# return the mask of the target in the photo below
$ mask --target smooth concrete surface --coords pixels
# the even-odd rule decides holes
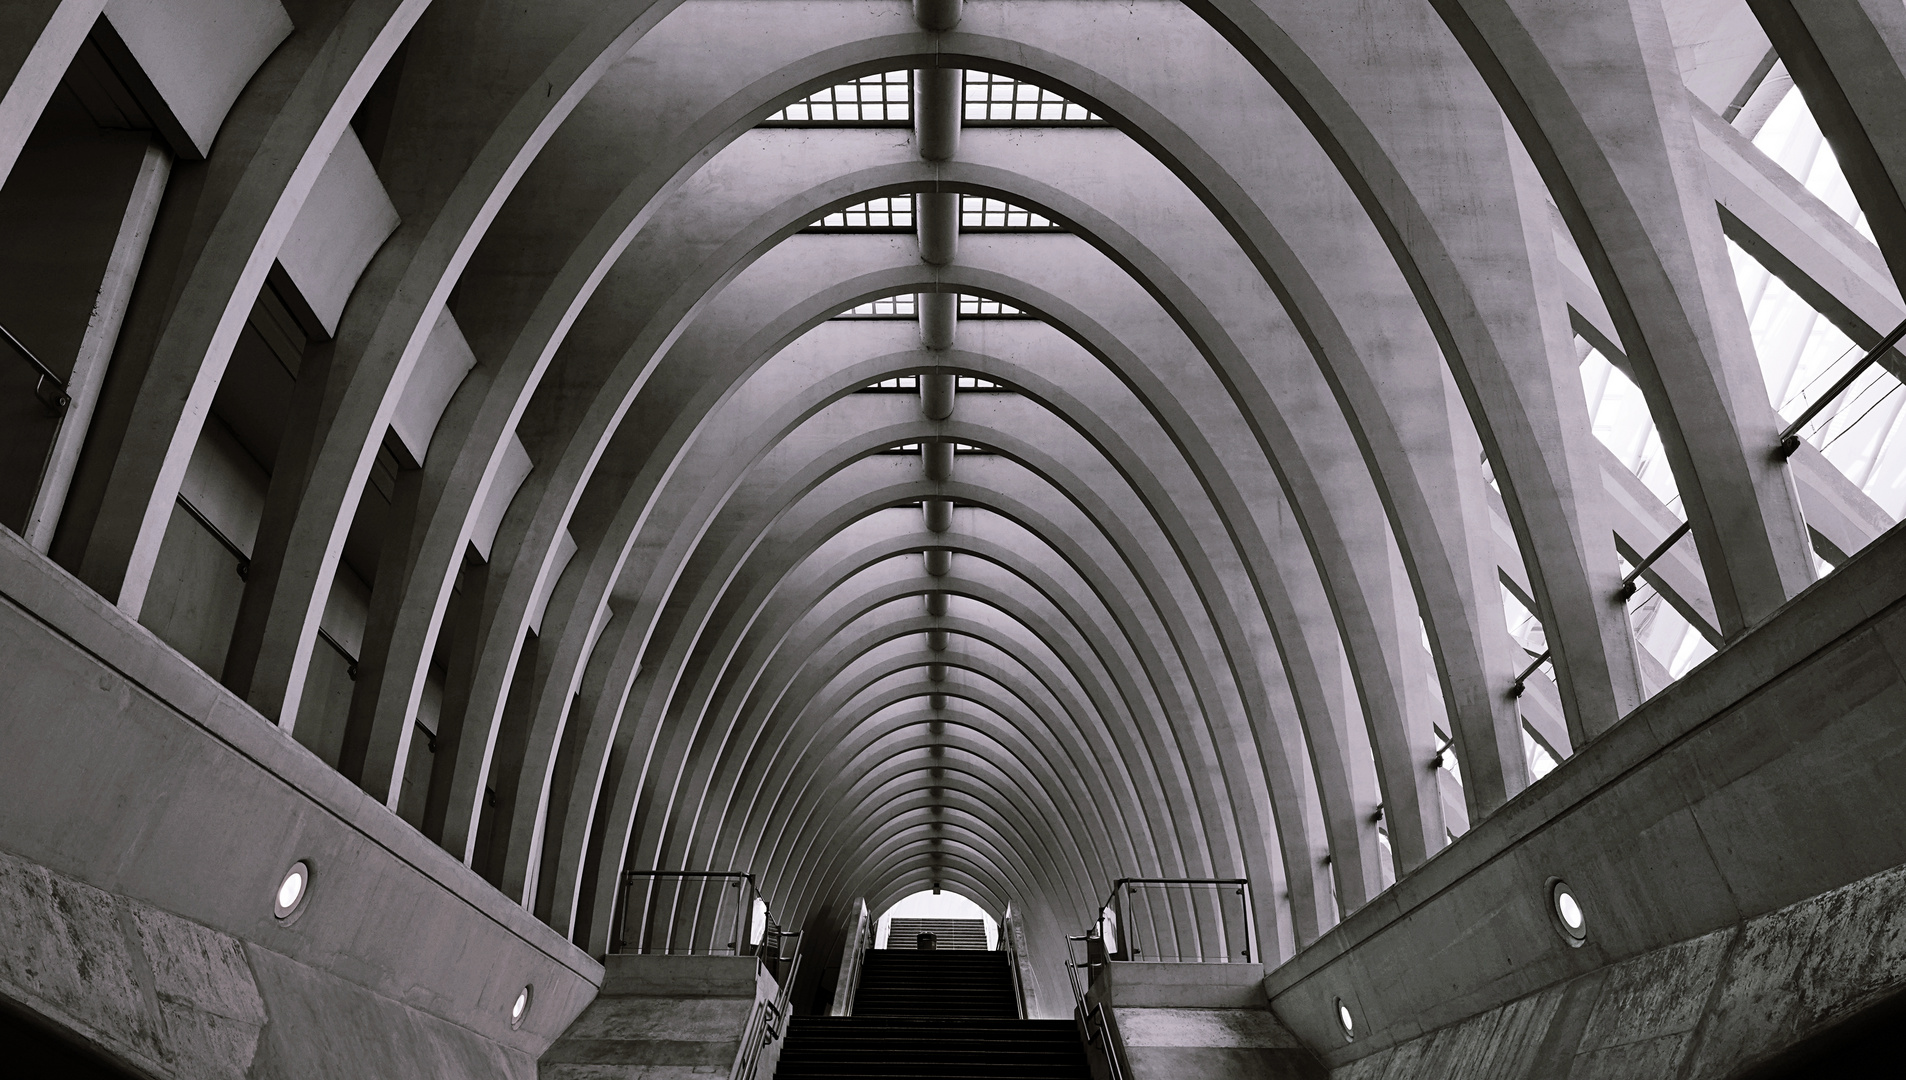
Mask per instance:
[[[1429,1053],[1425,1035],[1477,1017],[1515,1018],[1586,993],[1588,1009],[1602,981],[1632,989],[1596,1008],[1616,1009],[1633,997],[1651,1054],[1679,1064],[1698,1028],[1698,1068],[1723,1076],[1840,1020],[1881,991],[1906,983],[1886,930],[1874,939],[1874,916],[1852,915],[1815,933],[1819,912],[1888,911],[1906,849],[1899,719],[1906,706],[1906,529],[1898,527],[1657,698],[1431,863],[1265,979],[1274,1010],[1335,1067],[1408,1045]],[[1548,914],[1549,881],[1566,880],[1587,913],[1588,940],[1572,948]],[[1584,1042],[1582,1075],[1617,1075],[1615,1057],[1600,1052],[1625,1041],[1612,1035],[1606,1043]],[[1819,976],[1760,972],[1783,951],[1823,964]],[[1809,985],[1808,978],[1833,979],[1843,956],[1863,957],[1837,991]],[[1339,998],[1353,1011],[1359,1036],[1346,1041],[1334,1018]],[[1755,1000],[1766,1024],[1743,1022],[1730,994]],[[1517,1034],[1508,1041],[1516,1054],[1532,1050],[1532,1041]],[[1674,1021],[1659,1006],[1680,1001]],[[1575,1054],[1573,1035],[1555,1052]]]
[[[8,997],[106,1051],[161,1076],[360,1077],[367,1075],[532,1076],[535,1059],[594,995],[602,969],[382,809],[185,660],[11,535],[0,533],[0,651],[7,655],[0,816],[5,822]],[[309,896],[293,920],[275,920],[270,901],[283,872],[300,859],[313,868]],[[520,1029],[509,1025],[509,1006],[524,985],[534,986],[535,1005]]]
[[[481,1071],[420,1065],[412,1042],[516,1070],[590,1000],[624,868],[745,869],[820,958],[857,933],[848,912],[940,885],[1024,922],[1015,949],[1037,985],[1060,987],[1062,946],[1119,876],[1248,877],[1279,1016],[1338,1066],[1899,867],[1896,769],[1897,633],[1865,620],[1899,574],[1878,492],[1822,455],[1769,456],[1777,419],[1727,241],[1859,344],[1899,321],[1902,10],[1891,0],[1378,0],[1353,6],[1300,0],[637,0],[20,0],[0,7],[0,161],[21,243],[0,247],[1,314],[47,336],[55,368],[95,380],[97,406],[52,425],[23,366],[0,355],[1,525],[33,505],[32,543],[79,576],[4,559],[11,674],[0,848],[48,875],[240,941],[267,1019],[250,1070],[311,1054],[360,1073]],[[1250,1020],[1262,990],[1131,971],[1146,1047],[1212,1072],[1272,1037]],[[1782,81],[1779,58],[1807,93],[1878,244],[1749,141]],[[1591,429],[1577,342],[1589,342],[1641,390],[1677,492],[1658,496]],[[885,71],[923,87],[912,123],[832,128],[757,125],[803,95]],[[963,125],[959,71],[1020,77],[1107,120],[1072,127]],[[807,225],[870,199],[918,196],[917,231],[809,232]],[[1595,914],[1591,944],[1559,952],[1536,893],[1565,874]],[[282,927],[254,899],[298,851],[319,860],[311,909]],[[1060,230],[959,232],[957,195],[991,198],[1064,224]],[[1694,532],[1644,575],[1663,617],[1612,601],[1621,573],[1688,520]],[[1723,654],[1677,682],[1674,614]],[[833,318],[854,305],[912,295],[921,320]],[[1331,1043],[1337,995],[1363,1016],[1353,1049]],[[960,294],[1010,304],[1026,317],[958,315]],[[525,1029],[497,1025],[522,985],[538,988]],[[79,137],[55,154],[19,147],[71,120]],[[350,1046],[322,1042],[319,1013],[353,1017]],[[248,571],[176,500],[180,492],[246,555]],[[925,396],[856,391],[927,373]],[[809,964],[795,1000],[816,1002],[828,968]],[[1562,767],[1530,788],[1538,744]]]
[[[737,1063],[744,1039],[758,1034],[751,1022],[762,1008],[774,1001],[781,988],[754,957],[619,955],[606,957],[602,992],[540,1060],[537,1076],[544,1080],[626,1080],[717,1075],[727,1076]],[[774,1056],[769,1056],[760,1076],[772,1077]]]
[[[163,131],[181,156],[201,159],[209,155],[222,123],[259,66],[293,30],[291,17],[277,0],[112,0],[103,11],[161,104],[156,111]]]
[[[1715,1080],[1742,1075],[1798,1043],[1906,991],[1906,870],[1897,868],[1722,930],[1670,946],[1573,979],[1333,1069],[1333,1080],[1500,1078],[1595,1080],[1647,1076]]]
[[[1313,1054],[1271,1011],[1261,985],[1261,966],[1246,964],[1202,964],[1117,961],[1096,968],[1086,1006],[1103,1006],[1124,1074],[1132,1080],[1188,1080],[1198,1077],[1277,1080],[1321,1080],[1326,1071]]]

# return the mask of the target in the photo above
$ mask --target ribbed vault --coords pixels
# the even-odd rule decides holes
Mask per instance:
[[[837,950],[850,908],[940,886],[1024,919],[1045,977],[1116,877],[1249,877],[1263,957],[1285,959],[1530,785],[1531,747],[1558,759],[1606,731],[1657,688],[1618,593],[1624,571],[1688,521],[1693,541],[1649,579],[1719,641],[1741,633],[1814,579],[1814,554],[1858,547],[1800,509],[1859,495],[1765,453],[1782,423],[1764,393],[1690,110],[1664,29],[1637,23],[1628,3],[985,0],[918,4],[799,0],[315,3],[294,6],[300,36],[266,63],[282,97],[231,120],[252,161],[210,158],[168,317],[146,320],[151,359],[85,461],[55,554],[135,615],[168,572],[167,521],[241,325],[327,156],[381,73],[390,130],[374,165],[400,220],[298,378],[219,675],[229,687],[534,913],[597,955],[612,947],[621,875],[631,869],[745,870],[814,951]],[[1593,435],[1575,338],[1585,327],[1646,400],[1682,501],[1655,500]],[[791,101],[862,75],[917,70],[913,127],[762,124]],[[946,71],[1011,75],[1087,107],[1106,124],[961,126]],[[370,479],[398,419],[445,364],[446,342],[469,361],[383,495]],[[916,231],[809,229],[827,213],[898,195],[913,198]],[[957,194],[1001,200],[1058,228],[958,232]],[[1904,218],[1879,158],[1851,177],[1888,253]],[[1025,317],[945,317],[957,295],[1004,302]],[[915,296],[920,318],[854,318],[858,304]],[[1503,596],[1528,610],[1545,652],[1510,633]],[[320,633],[355,643],[351,681],[339,681]],[[954,29],[925,30],[914,7],[958,11]],[[365,529],[375,540],[370,567],[345,565]],[[919,391],[869,389],[905,375]]]

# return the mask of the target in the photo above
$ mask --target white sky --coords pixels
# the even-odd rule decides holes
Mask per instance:
[[[998,928],[995,920],[971,900],[948,891],[935,895],[929,891],[922,891],[899,900],[879,917],[875,948],[886,948],[892,918],[980,919],[984,922],[988,948],[997,948]]]

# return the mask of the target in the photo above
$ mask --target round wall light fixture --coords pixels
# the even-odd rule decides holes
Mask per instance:
[[[1335,1000],[1335,1015],[1341,1031],[1346,1041],[1353,1040],[1355,1036],[1355,1025],[1354,1018],[1347,1004],[1340,997]]]
[[[1586,917],[1582,905],[1566,882],[1559,879],[1551,879],[1549,886],[1550,911],[1558,931],[1572,947],[1578,947],[1586,941]]]
[[[301,910],[310,890],[311,874],[308,862],[300,860],[290,867],[283,877],[274,895],[274,916],[281,921],[290,919]]]
[[[521,1027],[529,1012],[533,1001],[533,986],[525,985],[516,996],[510,1008],[510,1025],[513,1030]]]

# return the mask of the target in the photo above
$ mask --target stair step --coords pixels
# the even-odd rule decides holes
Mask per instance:
[[[1090,1080],[1087,1058],[1073,1022],[1018,1020],[1011,970],[1003,953],[976,951],[869,950],[864,956],[852,1017],[795,1017],[777,1067],[776,1080],[879,1080],[902,1077],[941,1080]]]

